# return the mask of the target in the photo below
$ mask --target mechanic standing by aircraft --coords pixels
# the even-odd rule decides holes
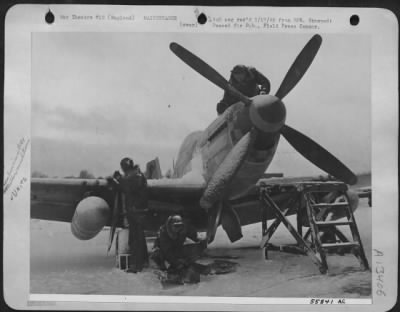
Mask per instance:
[[[232,70],[229,82],[232,86],[246,96],[251,97],[260,94],[268,94],[270,90],[270,83],[268,79],[262,74],[253,67],[248,67],[244,65],[236,65]],[[217,110],[219,116],[230,106],[238,101],[237,97],[225,91],[222,99],[217,105]]]
[[[120,184],[122,203],[122,210],[126,213],[129,225],[129,243],[128,241],[132,261],[128,269],[128,272],[138,273],[146,266],[148,266],[148,252],[143,227],[143,210],[147,208],[147,181],[144,175],[141,171],[138,165],[134,165],[133,160],[126,157],[121,160],[120,165],[123,172],[122,176],[118,171],[114,173],[114,178],[118,180]]]

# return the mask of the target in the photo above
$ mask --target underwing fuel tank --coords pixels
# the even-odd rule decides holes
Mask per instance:
[[[71,231],[75,237],[81,240],[88,240],[96,236],[102,229],[106,224],[110,216],[110,208],[106,201],[99,197],[94,196],[90,196],[80,201],[77,206],[71,223]]]

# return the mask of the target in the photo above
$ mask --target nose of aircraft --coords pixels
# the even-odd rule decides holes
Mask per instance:
[[[253,100],[249,111],[250,115],[250,119],[253,125],[260,130],[264,132],[276,132],[280,130],[285,123],[286,113],[286,109],[282,101],[278,98],[272,95],[259,95],[251,99]]]

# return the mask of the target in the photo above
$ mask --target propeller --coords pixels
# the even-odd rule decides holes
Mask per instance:
[[[173,41],[170,45],[171,51],[190,67],[207,79],[225,91],[236,97],[240,100],[247,105],[251,105],[251,100],[236,89],[221,75],[214,69],[209,65],[186,49]]]
[[[312,37],[304,47],[295,60],[289,69],[280,86],[278,90],[275,95],[277,98],[282,99],[293,89],[303,76],[311,64],[320,47],[322,40],[320,35],[317,34]]]
[[[226,189],[229,184],[242,164],[259,130],[255,128],[242,137],[229,153],[208,182],[207,187],[200,201],[200,205],[207,210],[214,207],[215,203],[221,200]],[[288,126],[283,125],[280,132],[294,148],[308,160],[323,170],[341,180],[349,184],[355,184],[358,178],[342,163],[335,157],[319,145],[305,135]],[[252,100],[233,87],[225,78],[209,65],[192,53],[173,41],[170,45],[170,50],[184,62],[204,77],[228,93],[236,97],[248,106],[252,104]],[[280,101],[294,88],[304,75],[313,61],[320,47],[322,40],[321,35],[314,35],[302,49],[289,69],[275,95]],[[235,218],[232,213],[225,213],[227,216],[221,215],[222,207],[219,207],[216,216],[214,229],[218,225],[220,216],[222,222],[231,233],[233,238],[239,237],[241,233],[236,224]],[[253,102],[253,109],[255,105]]]
[[[357,178],[353,172],[349,169],[334,156],[318,144],[305,135],[294,129],[286,125],[281,128],[280,132],[293,147],[302,155],[316,166],[339,179],[351,185],[357,183]],[[303,48],[289,69],[280,86],[275,96],[280,99],[284,98],[297,84],[301,79],[311,64],[317,53],[323,40],[320,35],[314,35]]]
[[[286,125],[282,127],[280,132],[285,138],[298,152],[315,165],[329,174],[346,183],[352,185],[357,183],[357,178],[355,174],[334,156],[318,144],[305,135],[290,127]]]

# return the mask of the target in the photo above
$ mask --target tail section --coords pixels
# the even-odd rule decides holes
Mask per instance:
[[[190,171],[192,170],[191,162],[193,158],[197,145],[200,140],[202,136],[203,131],[196,131],[191,133],[185,138],[180,147],[176,161],[173,166],[174,167],[173,178],[180,178]]]
[[[158,157],[156,157],[156,158],[150,161],[146,164],[146,168],[145,175],[147,179],[161,179],[162,177],[161,169]]]

